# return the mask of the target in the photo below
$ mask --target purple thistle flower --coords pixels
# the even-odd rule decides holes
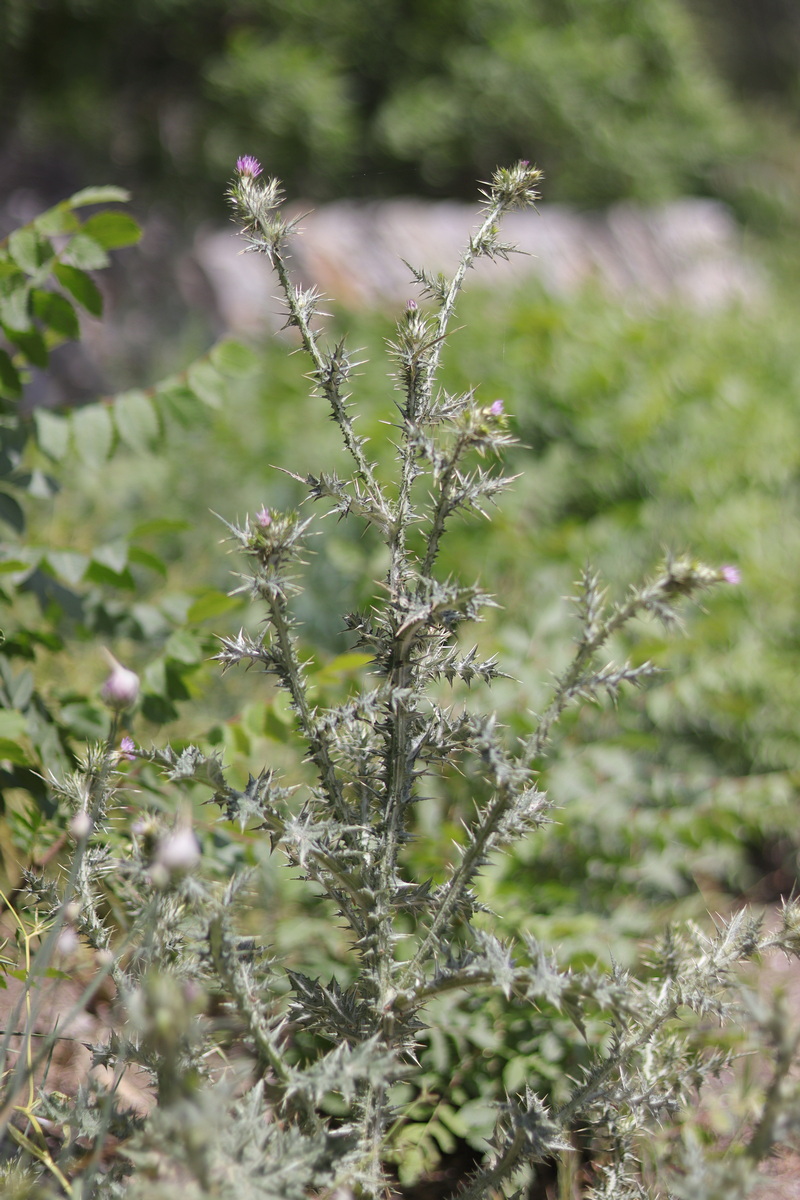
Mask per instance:
[[[504,414],[504,403],[502,399],[496,399],[490,407],[489,411],[491,415],[496,417]]]
[[[248,155],[237,158],[236,168],[238,175],[245,176],[254,179],[262,173],[262,166],[254,156]]]
[[[262,507],[256,515],[255,519],[258,524],[264,528],[268,527],[272,521],[271,515],[268,508],[262,505]]]
[[[720,574],[721,580],[729,584],[734,585],[741,583],[741,571],[736,566],[730,565],[726,565],[720,568]]]

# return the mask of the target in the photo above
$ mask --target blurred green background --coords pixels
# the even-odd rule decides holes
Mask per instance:
[[[670,550],[740,567],[743,584],[715,592],[676,638],[644,623],[615,649],[665,667],[656,682],[619,705],[571,712],[541,773],[559,804],[556,823],[485,873],[485,899],[519,927],[556,941],[565,960],[634,963],[642,940],[677,915],[702,915],[747,900],[770,905],[797,886],[800,662],[800,381],[797,219],[800,10],[789,0],[754,5],[716,0],[201,0],[6,0],[0,12],[0,178],[3,232],[79,187],[108,181],[131,189],[133,214],[162,230],[163,256],[125,249],[112,270],[119,344],[101,366],[106,388],[145,388],[206,352],[217,334],[213,312],[179,298],[174,266],[202,223],[227,220],[223,195],[238,153],[256,154],[297,199],[414,195],[470,199],[494,167],[523,156],[545,168],[544,199],[591,210],[621,199],[655,204],[686,194],[717,198],[730,207],[767,282],[762,292],[706,314],[674,301],[613,300],[598,284],[559,298],[533,283],[509,292],[466,295],[445,355],[443,385],[503,399],[520,442],[507,465],[521,476],[492,517],[453,531],[442,566],[497,593],[504,606],[473,634],[513,677],[469,702],[495,704],[511,735],[528,733],[576,632],[566,597],[586,560],[598,567],[616,596]],[[8,883],[55,844],[64,814],[52,813],[40,776],[108,727],[98,700],[104,640],[145,676],[145,699],[132,728],[139,741],[192,738],[222,750],[237,781],[269,761],[303,778],[285,703],[253,673],[217,678],[214,637],[259,619],[227,594],[232,567],[219,520],[300,502],[298,486],[269,466],[314,473],[342,462],[332,426],[283,341],[266,338],[248,350],[222,350],[200,405],[177,375],[153,426],[116,439],[88,404],[71,447],[25,443],[20,467],[16,421],[30,422],[36,383],[3,417],[7,488],[25,517],[6,509],[4,557],[14,564],[35,548],[38,572],[6,571],[1,731],[24,749],[0,765],[6,808],[1,844]],[[316,698],[331,703],[359,684],[358,664],[348,657],[339,614],[370,601],[383,570],[382,550],[353,526],[321,522],[298,603]],[[215,826],[198,793],[197,812],[212,863],[261,862],[263,906],[282,915],[270,934],[307,971],[344,970],[345,949],[269,861],[258,839]],[[457,1028],[450,1012],[436,1053],[477,1063],[456,1108],[493,1094],[492,1071],[551,1080],[581,1051],[560,1027],[546,1045],[528,1032],[497,1050],[510,1062],[487,1067],[486,1012]],[[334,312],[330,328],[369,356],[357,396],[376,456],[388,472],[392,387],[383,353],[392,314]],[[433,783],[411,869],[440,876],[481,783],[455,773]],[[97,393],[90,372],[69,385],[81,401]],[[143,804],[157,782],[136,766]]]
[[[547,197],[592,207],[623,196],[654,200],[687,192],[722,196],[745,209],[753,191],[762,199],[794,177],[791,142],[797,106],[800,16],[792,0],[765,0],[759,5],[721,0],[266,0],[133,0],[121,8],[98,0],[6,0],[0,11],[0,94],[4,115],[0,159],[5,187],[60,186],[60,194],[108,176],[133,191],[139,203],[169,204],[187,219],[221,214],[232,154],[255,152],[286,182],[291,194],[318,200],[338,196],[416,194],[473,197],[475,179],[520,156],[535,159],[548,175]]]

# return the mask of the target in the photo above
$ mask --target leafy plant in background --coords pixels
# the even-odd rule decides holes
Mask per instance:
[[[227,339],[180,373],[146,390],[136,389],[64,412],[29,405],[25,388],[33,372],[47,370],[52,353],[83,334],[80,314],[100,318],[104,301],[93,275],[109,265],[109,252],[136,243],[141,231],[129,213],[101,206],[124,203],[128,194],[117,187],[87,188],[45,212],[0,243],[0,520],[5,531],[0,550],[3,643],[0,654],[0,796],[9,822],[2,838],[5,875],[12,876],[15,851],[32,855],[49,847],[37,845],[44,814],[52,814],[45,773],[74,764],[75,746],[105,734],[108,717],[92,696],[93,672],[82,672],[75,645],[99,638],[141,644],[150,654],[142,712],[157,724],[176,715],[175,703],[190,695],[191,676],[211,651],[211,640],[191,631],[211,613],[218,615],[234,602],[210,588],[195,596],[154,596],[152,581],[166,577],[165,559],[153,547],[184,524],[165,516],[124,530],[127,535],[94,541],[96,526],[72,519],[68,544],[50,541],[42,512],[51,515],[66,474],[90,472],[122,450],[142,458],[166,443],[176,428],[183,432],[197,425],[204,407],[223,404],[227,382],[250,371],[253,357],[245,347]]]
[[[2,441],[0,515],[8,536],[2,545],[3,601],[9,608],[23,592],[37,597],[42,608],[68,608],[68,598],[73,600],[73,616],[79,600],[62,581],[76,582],[75,564],[68,553],[31,546],[27,539],[25,503],[51,498],[59,485],[40,463],[32,466],[30,448],[36,426],[43,445],[52,445],[59,418],[46,411],[24,412],[21,408],[24,381],[31,369],[46,370],[52,351],[64,342],[81,336],[76,305],[96,318],[103,312],[102,296],[90,273],[109,265],[108,251],[134,243],[139,237],[138,225],[124,212],[106,209],[81,220],[80,209],[125,201],[128,195],[116,187],[85,189],[11,234],[0,246],[0,321],[5,346],[0,345],[0,393],[2,408]],[[66,765],[64,738],[68,723],[60,724],[36,687],[31,669],[15,670],[14,660],[32,660],[39,649],[62,649],[63,639],[53,621],[16,619],[7,611],[3,621],[4,644],[0,653],[3,779],[4,788],[24,786],[45,804],[47,791],[37,773],[44,766]],[[84,560],[82,575],[113,575],[110,553],[99,547],[94,561]],[[87,413],[78,418],[91,442]]]
[[[608,643],[637,616],[675,626],[680,604],[716,583],[736,583],[738,571],[672,557],[654,578],[611,603],[591,570],[584,571],[576,599],[579,627],[570,658],[528,736],[514,739],[479,702],[501,667],[463,639],[466,626],[493,602],[479,586],[439,571],[440,552],[455,516],[483,511],[510,482],[492,467],[510,441],[504,404],[438,386],[441,353],[463,280],[475,258],[507,256],[498,228],[505,211],[534,202],[541,173],[526,162],[496,172],[485,192],[482,220],[451,280],[414,273],[433,305],[429,316],[410,301],[390,347],[398,393],[392,428],[398,470],[385,482],[355,424],[349,389],[357,364],[343,341],[324,347],[315,320],[322,297],[291,283],[285,261],[292,228],[281,215],[279,186],[249,157],[240,160],[231,195],[250,247],[271,260],[310,365],[315,393],[328,404],[349,459],[349,470],[301,477],[306,493],[339,517],[370,528],[384,545],[385,577],[370,606],[343,618],[369,669],[339,704],[321,705],[311,694],[293,604],[313,519],[264,507],[229,532],[249,565],[238,586],[263,613],[263,633],[224,637],[217,657],[225,669],[244,663],[264,671],[288,697],[308,767],[300,790],[268,764],[238,789],[227,781],[219,758],[194,747],[139,750],[114,718],[107,740],[51,786],[75,849],[65,878],[28,873],[27,888],[50,923],[6,1033],[5,1119],[20,1154],[5,1174],[18,1193],[166,1197],[179,1185],[186,1197],[328,1197],[344,1186],[362,1198],[384,1196],[395,1164],[402,1178],[413,1176],[418,1114],[443,1142],[456,1132],[472,1141],[475,1168],[451,1187],[457,1197],[522,1196],[544,1167],[560,1158],[565,1192],[579,1137],[590,1159],[584,1197],[745,1196],[759,1162],[792,1124],[790,1073],[796,1041],[783,1014],[752,1008],[750,1026],[773,1071],[749,1134],[728,1147],[705,1146],[686,1116],[699,1090],[730,1061],[723,1043],[715,1050],[707,1024],[745,1022],[736,968],[771,949],[800,953],[800,907],[787,903],[777,930],[766,932],[743,912],[706,933],[694,926],[666,931],[638,979],[620,967],[565,970],[552,946],[530,935],[512,940],[502,919],[482,907],[475,888],[496,852],[544,829],[554,802],[537,787],[536,769],[568,710],[652,678],[651,663],[606,662]],[[188,808],[167,816],[170,795],[209,790],[228,821],[255,843],[265,837],[306,885],[309,904],[346,931],[338,974],[328,982],[269,956],[271,930],[247,935],[248,894],[258,876],[236,869],[227,880],[205,871]],[[94,1062],[110,1071],[71,1099],[50,1092],[35,1103],[29,1081],[49,1046],[13,1055],[15,1022],[28,1004],[30,1023],[55,953],[72,953],[78,940],[89,946],[92,968],[80,1006],[110,975],[121,1007],[110,1041],[94,1046]],[[559,1074],[546,1101],[518,1071],[492,1116],[457,1114],[447,1100],[469,1085],[469,1061],[451,1076],[419,1069],[416,1056],[442,1025],[475,1047],[486,1011],[496,1014],[483,1046],[502,1062],[512,1020],[527,1027],[531,1055],[546,1061],[548,1034],[570,1020],[585,1040],[585,1056],[575,1075]],[[437,879],[416,869],[427,794],[460,775],[468,778],[473,806]],[[114,1091],[130,1064],[145,1069],[156,1104],[146,1117],[115,1108]],[[115,817],[132,757],[154,801],[127,830]],[[107,695],[118,715],[134,695],[129,674],[108,682]],[[654,1145],[653,1131],[664,1123],[684,1134]],[[149,783],[152,765],[166,772],[160,789]],[[103,1158],[109,1135],[118,1149]]]
[[[202,0],[202,21],[183,0],[137,0],[113,16],[101,0],[41,0],[35,10],[23,0],[9,0],[0,16],[0,69],[10,145],[19,156],[38,145],[52,158],[51,140],[72,147],[90,176],[111,160],[141,196],[153,186],[192,219],[216,208],[231,141],[258,139],[296,194],[314,197],[380,193],[471,194],[473,179],[535,142],[543,154],[553,197],[592,206],[625,196],[654,202],[687,190],[738,195],[742,190],[741,158],[753,147],[747,123],[710,67],[690,14],[679,0],[617,0],[616,4],[543,0],[436,0],[422,4],[341,0],[327,6]],[[18,146],[12,130],[25,128],[27,144]]]

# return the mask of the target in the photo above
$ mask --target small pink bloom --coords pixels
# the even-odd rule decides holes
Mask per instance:
[[[134,740],[130,736],[126,736],[121,739],[119,755],[123,759],[130,761],[135,761],[136,757]]]
[[[272,520],[270,512],[266,506],[263,506],[256,515],[255,519],[259,525],[265,528],[271,524]]]
[[[494,416],[501,416],[504,412],[504,403],[502,399],[496,399],[490,407],[489,412]]]
[[[254,157],[249,155],[238,157],[236,167],[238,175],[249,177],[254,179],[262,173],[262,167],[258,160]]]
[[[736,585],[741,583],[741,574],[740,569],[732,565],[725,565],[720,570],[721,579],[728,584]]]

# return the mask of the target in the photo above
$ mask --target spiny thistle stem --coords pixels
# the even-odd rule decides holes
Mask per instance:
[[[311,329],[304,311],[298,303],[296,293],[289,277],[285,261],[280,249],[276,245],[271,255],[291,316],[291,323],[298,328],[304,348],[314,364],[316,382],[330,405],[332,414],[341,431],[344,445],[353,459],[358,477],[366,488],[373,502],[384,508],[382,492],[375,478],[373,468],[363,451],[364,441],[356,435],[344,398],[335,379],[331,377],[326,361],[319,348],[316,336]]]

